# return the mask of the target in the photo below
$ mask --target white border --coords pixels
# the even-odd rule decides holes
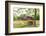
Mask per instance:
[[[16,3],[16,4],[9,3],[9,8],[10,20],[10,32],[8,33],[12,33],[17,32],[15,33],[20,32],[27,32],[38,31],[43,31],[43,5],[38,5],[34,4],[36,5],[32,4],[28,5],[30,4],[20,4]],[[13,7],[17,7],[28,8],[39,8],[40,10],[40,23],[39,21],[40,25],[39,27],[35,27],[25,28],[13,28]]]

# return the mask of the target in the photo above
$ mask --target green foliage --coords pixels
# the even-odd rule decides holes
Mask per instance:
[[[37,15],[36,18],[36,20],[39,20],[39,15]]]
[[[26,10],[26,8],[23,9],[23,8],[19,8],[16,13],[18,13],[17,15],[16,15],[13,18],[15,22],[15,20],[19,20],[19,19],[22,19],[23,17],[25,17],[25,16],[31,16],[33,19],[39,20],[39,9],[35,8],[33,10],[32,8],[29,8]],[[23,12],[27,12],[25,14],[22,14]],[[21,13],[20,16],[16,16],[19,15],[19,13]],[[24,11],[25,10],[25,11]],[[21,13],[22,12],[22,13]]]
[[[14,15],[13,18],[14,22],[16,19]]]

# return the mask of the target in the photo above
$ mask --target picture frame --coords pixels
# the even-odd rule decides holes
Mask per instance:
[[[5,35],[16,35],[16,34],[33,34],[33,33],[44,33],[45,32],[45,3],[40,3],[40,2],[24,2],[24,1],[5,1]],[[30,20],[30,22],[32,22],[32,24],[36,24],[38,19],[38,24],[40,25],[38,27],[36,25],[33,26],[33,25],[31,27],[29,27],[31,23],[30,24],[29,23],[27,24],[28,20]],[[20,18],[18,19],[18,16],[20,16],[20,14],[25,14],[24,17],[25,17],[25,15],[27,16],[26,18],[23,18],[23,19],[22,18],[21,19]],[[38,16],[38,18],[36,18],[37,17],[37,13],[36,12],[38,12],[39,14],[38,15],[40,14],[40,17]],[[25,25],[21,25],[22,24],[25,22],[26,26]],[[35,18],[34,19],[32,19],[33,15]],[[35,23],[32,21],[31,20],[34,20],[35,21]],[[14,27],[14,25],[11,25],[14,24],[15,21],[15,27]],[[21,23],[21,24],[17,25],[18,23]],[[32,13],[35,13],[35,16]],[[15,19],[17,15],[17,19]],[[30,12],[29,15],[28,12]],[[27,11],[26,13],[25,11]],[[32,14],[32,15],[30,15],[30,14]],[[21,15],[22,17],[23,15]],[[31,16],[31,17],[29,17],[29,16]],[[28,27],[27,25],[29,25]],[[13,29],[15,29],[14,31]],[[23,22],[23,23],[20,22]],[[20,10],[18,11],[18,10]],[[30,10],[32,10],[30,11]],[[37,10],[39,10],[37,11]],[[44,10],[42,11],[42,10]],[[13,12],[15,12],[13,13]],[[21,12],[23,12],[21,13]],[[31,12],[33,12],[31,13]],[[14,17],[15,16],[15,18]],[[9,17],[11,17],[9,18]],[[39,21],[39,20],[41,20]],[[22,27],[22,26],[24,26]],[[20,11],[20,12],[19,11]],[[35,12],[34,11],[35,11]],[[11,12],[12,12],[12,13]],[[40,12],[40,13],[39,12]],[[16,13],[17,13],[17,14]],[[28,17],[28,18],[27,17]],[[29,18],[29,19],[28,18]],[[31,19],[30,18],[31,18]],[[41,22],[42,22],[42,23]],[[17,23],[17,24],[16,24]],[[20,25],[21,25],[21,26]],[[24,27],[25,27],[25,28]],[[16,29],[15,28],[16,28]],[[29,29],[29,30],[28,30]]]

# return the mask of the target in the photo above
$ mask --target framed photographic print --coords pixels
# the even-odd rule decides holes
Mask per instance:
[[[5,33],[6,35],[10,35],[23,34],[36,33],[44,33],[45,31],[45,4],[43,3],[32,2],[28,2],[16,1],[5,1]]]

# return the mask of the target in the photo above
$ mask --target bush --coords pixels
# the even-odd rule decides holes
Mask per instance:
[[[36,20],[39,20],[39,15],[37,15],[36,18]]]

